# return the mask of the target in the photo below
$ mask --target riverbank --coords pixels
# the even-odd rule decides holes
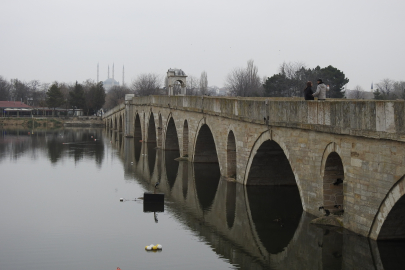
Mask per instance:
[[[36,128],[40,127],[49,128],[72,127],[103,127],[104,125],[103,121],[98,117],[83,117],[61,118],[32,118],[22,117],[18,118],[12,117],[14,118],[0,118],[0,126],[7,127],[17,127]]]

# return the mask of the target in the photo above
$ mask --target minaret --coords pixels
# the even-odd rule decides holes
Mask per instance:
[[[112,72],[113,86],[114,84],[114,64],[113,62]]]
[[[111,78],[109,76],[109,64],[108,67],[108,78],[107,79]]]
[[[99,62],[97,65],[97,84],[99,81]]]
[[[124,80],[124,73],[125,75],[124,70],[124,64],[123,66],[122,79],[122,86],[124,86],[125,85]]]

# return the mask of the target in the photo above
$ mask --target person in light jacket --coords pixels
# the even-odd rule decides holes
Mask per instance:
[[[318,84],[316,92],[312,95],[315,97],[318,97],[318,100],[325,100],[326,98],[326,91],[330,90],[329,89],[329,85],[327,86],[323,83],[322,79],[318,79],[317,82]]]

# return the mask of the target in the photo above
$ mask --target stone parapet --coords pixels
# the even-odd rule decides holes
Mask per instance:
[[[340,134],[401,141],[405,141],[405,101],[382,101],[334,99],[323,101],[305,101],[300,98],[245,98],[194,96],[146,96],[144,97],[134,97],[130,103],[134,105],[155,106],[188,111],[197,112],[229,118],[236,120],[273,126],[296,128],[336,134]],[[116,107],[108,112],[121,109]]]

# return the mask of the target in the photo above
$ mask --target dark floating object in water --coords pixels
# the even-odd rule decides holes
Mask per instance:
[[[336,185],[336,186],[344,182],[343,181],[341,178],[339,178],[336,180],[337,181],[332,184],[335,185]]]
[[[145,191],[144,195],[144,199],[143,208],[144,212],[164,212],[164,194],[162,193],[146,193]]]
[[[136,201],[137,199],[136,198],[133,200],[126,199],[124,198],[120,198],[120,202],[129,201]]]

